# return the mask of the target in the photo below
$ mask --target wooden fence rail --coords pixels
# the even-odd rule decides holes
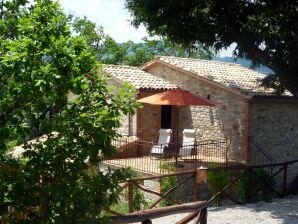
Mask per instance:
[[[187,212],[192,212],[191,214],[185,217],[177,223],[181,224],[186,223],[196,218],[196,223],[200,223],[205,224],[207,221],[206,215],[207,213],[207,202],[198,201],[200,200],[199,194],[200,184],[207,181],[207,169],[202,167],[194,171],[187,171],[174,174],[169,174],[157,176],[149,177],[137,178],[131,179],[125,184],[121,187],[127,187],[128,201],[128,213],[130,213],[126,215],[122,214],[118,215],[116,211],[111,210],[107,211],[117,215],[111,217],[113,223],[125,223],[136,222],[151,223],[151,219],[173,214],[174,213],[179,211],[180,213]],[[165,192],[161,193],[151,190],[145,188],[138,183],[146,180],[155,180],[174,176],[186,176]],[[195,178],[196,183],[194,188],[196,197],[195,198],[196,202],[189,203],[180,205],[182,204],[179,201],[169,197],[169,195],[183,185],[188,181]],[[134,204],[133,191],[137,189],[141,190],[147,193],[153,194],[159,197],[150,204],[152,205],[148,205],[148,209],[140,212],[133,212],[134,208],[133,207]],[[162,208],[157,207],[162,200],[167,200],[173,203],[175,205]]]
[[[132,213],[126,215],[116,216],[112,216],[111,219],[111,223],[114,224],[122,224],[134,222],[141,222],[145,223],[145,222],[149,223],[149,220],[179,213],[198,211],[197,213],[199,213],[201,217],[198,219],[202,220],[206,220],[206,212],[202,212],[200,213],[200,211],[204,210],[207,206],[207,202],[205,201],[200,201],[198,202],[186,203],[186,204],[170,206],[166,207],[150,209],[145,210]],[[183,220],[183,222],[177,222],[181,224],[184,223],[188,223]],[[206,222],[201,222],[201,224],[206,224]]]
[[[196,219],[196,222],[205,224],[207,222],[206,218],[207,206],[219,197],[223,197],[232,201],[237,204],[245,203],[234,197],[229,190],[242,178],[245,177],[247,181],[246,202],[252,202],[254,182],[256,179],[262,182],[265,189],[278,196],[282,197],[287,195],[288,177],[289,166],[295,163],[298,163],[298,160],[292,160],[292,161],[270,164],[253,166],[249,165],[242,165],[205,169],[207,168],[199,168],[196,170],[163,175],[131,179],[126,183],[121,184],[121,189],[127,189],[129,209],[128,210],[129,214],[124,215],[110,209],[106,210],[111,214],[116,215],[111,217],[112,223],[124,223],[149,220],[155,218],[175,213],[190,212],[192,213],[176,223],[180,224],[189,222],[191,220]],[[180,204],[179,200],[168,197],[171,192],[182,186],[191,179],[194,179],[194,199],[196,202],[184,204]],[[172,187],[162,194],[153,190],[144,188],[140,183],[146,180],[157,180],[169,177],[181,177],[186,176],[185,178],[179,178],[180,180]],[[133,193],[136,189],[158,196],[158,198],[149,207],[153,209],[134,212],[133,206],[134,200]],[[241,171],[237,177],[233,177],[227,185],[223,187],[219,187],[216,183],[208,182],[208,172],[236,171],[234,170]],[[273,167],[277,169],[274,173],[270,174],[270,178],[281,177],[282,181],[282,190],[278,189],[260,175],[256,170],[268,167]],[[210,200],[202,202],[202,198],[200,196],[200,187],[203,182],[206,186],[207,182],[211,186],[213,185],[217,191]],[[161,208],[155,208],[163,200],[169,200],[176,205],[172,206]],[[25,220],[26,216],[21,216],[19,220]],[[4,223],[4,222],[0,216],[0,223]],[[13,209],[13,204],[9,206]]]
[[[122,220],[122,223],[128,223],[123,221],[127,219],[132,222],[144,221],[144,220],[163,216],[172,214],[177,208],[184,208],[179,200],[168,197],[170,193],[176,190],[188,181],[194,179],[195,184],[194,187],[194,200],[197,201],[201,201],[200,193],[200,186],[203,182],[207,186],[215,188],[217,192],[206,202],[207,206],[220,197],[225,198],[237,204],[243,204],[246,202],[252,202],[253,195],[253,189],[255,185],[254,181],[262,182],[265,189],[257,189],[260,190],[265,190],[271,192],[279,197],[287,196],[288,172],[288,166],[298,162],[298,160],[292,160],[292,161],[270,164],[251,166],[253,165],[239,165],[206,169],[202,167],[195,170],[149,177],[135,178],[129,180],[127,186],[132,186],[128,188],[129,210],[130,214],[117,216],[113,216],[114,224],[118,220]],[[178,177],[187,176],[182,180],[181,180],[165,192],[161,193],[155,191],[151,189],[147,189],[139,183],[148,180],[160,180],[169,177]],[[133,213],[133,191],[137,189],[159,197],[149,206],[149,210],[145,210]],[[215,183],[208,181],[208,172],[224,172],[233,171],[240,171],[237,176],[233,177],[227,185],[221,188],[217,183]],[[283,188],[281,191],[276,189],[273,185],[258,174],[257,170],[269,167],[274,167],[279,169],[274,173],[270,173],[269,179],[273,178],[282,173],[282,184]],[[194,209],[190,203],[188,208],[193,212],[188,215],[178,222],[178,224],[187,223],[195,218],[197,223],[206,223],[208,220],[204,221],[206,211],[203,209]],[[236,196],[232,195],[233,190],[231,190],[242,178],[246,178],[247,182],[245,196],[245,201],[241,201]],[[163,200],[167,200],[176,205],[174,206],[170,206],[168,211],[167,207],[163,208],[154,208]],[[195,202],[195,206],[201,203]],[[153,210],[153,213],[148,212]],[[183,212],[181,209],[179,212]]]

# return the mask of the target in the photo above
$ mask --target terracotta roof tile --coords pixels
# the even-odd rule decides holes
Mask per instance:
[[[172,89],[177,88],[176,86],[170,83],[165,80],[155,77],[155,76],[136,67],[121,65],[103,65],[103,70],[108,74],[115,78],[124,82],[127,82],[131,84],[137,89]]]
[[[238,90],[243,93],[251,96],[256,95],[275,95],[273,89],[267,89],[260,86],[261,82],[265,75],[248,68],[242,66],[238,64],[208,60],[204,60],[187,58],[171,57],[165,56],[161,56],[155,58],[155,59],[175,66],[182,69],[193,73],[197,75],[221,84],[227,87]],[[291,95],[288,91],[284,95]]]

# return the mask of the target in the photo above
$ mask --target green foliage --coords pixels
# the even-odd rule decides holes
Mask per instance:
[[[103,28],[104,27],[97,27],[96,24],[87,19],[87,17],[83,17],[85,18],[75,18],[72,24],[72,27],[76,34],[85,38],[86,42],[90,45],[95,52],[98,51],[100,51],[100,47],[106,36],[104,33]]]
[[[170,176],[162,179],[161,180],[160,185],[160,189],[161,193],[165,193],[166,192],[170,189],[177,184],[177,177],[175,176]],[[165,162],[159,167],[162,169],[170,171],[174,171],[176,168],[175,169],[175,164],[170,162]],[[164,207],[173,205],[173,202],[169,200],[165,199],[160,202],[160,206]],[[171,193],[166,197],[173,199],[175,199],[175,193]]]
[[[262,200],[267,201],[271,201],[271,200],[274,195],[270,191],[264,182],[264,181],[274,188],[276,184],[275,185],[275,180],[271,177],[269,172],[263,168],[259,168],[254,170],[255,172],[252,179],[253,186],[252,190],[252,194],[253,198],[252,199],[253,202],[257,202]],[[240,182],[240,185],[242,185],[238,187],[244,190],[238,192],[239,196],[245,197],[245,191],[247,190],[248,184],[248,178],[242,178]]]
[[[237,43],[237,47],[233,54],[237,57],[244,57],[252,60],[254,66],[262,64],[272,69],[275,74],[270,76],[265,80],[267,85],[275,87],[280,93],[285,87],[298,97],[298,67],[297,63],[298,57],[297,47],[298,43],[297,32],[297,23],[298,19],[297,8],[297,1],[269,1],[265,0],[247,1],[229,1],[207,0],[190,1],[172,0],[157,1],[147,0],[126,0],[126,6],[134,17],[132,24],[137,25],[144,24],[148,31],[158,35],[169,37],[171,41],[182,44],[187,47],[191,45],[195,46],[198,42],[208,46],[213,46],[218,50],[222,48],[226,48],[233,43]]]
[[[148,204],[146,200],[145,199],[144,193],[137,189],[135,189],[134,192],[133,197],[134,203],[133,205],[134,211],[137,211],[145,209],[148,207]]]
[[[229,173],[226,171],[221,171],[217,172],[208,172],[208,182],[212,183],[216,183],[215,184],[222,189],[227,185],[228,185],[230,181],[230,177],[231,173]],[[219,196],[217,199],[217,206],[220,206],[224,199],[224,197],[223,196]],[[210,190],[212,195],[215,195],[219,190],[219,189],[211,187]],[[237,188],[236,192],[233,192],[237,194],[239,189]],[[240,191],[242,190],[241,188]]]
[[[125,85],[122,89],[112,90],[107,86],[93,52],[83,36],[72,36],[68,18],[64,15],[58,3],[48,0],[36,0],[33,6],[22,6],[23,1],[13,1],[5,3],[4,19],[0,21],[1,38],[0,47],[0,138],[0,149],[1,161],[8,169],[0,169],[0,214],[7,223],[19,223],[17,219],[21,213],[27,213],[28,219],[22,223],[104,223],[108,221],[101,211],[118,201],[119,183],[125,181],[129,174],[124,170],[100,172],[99,168],[102,156],[112,156],[115,150],[111,143],[116,136],[116,130],[120,124],[119,120],[122,115],[133,111],[137,103],[133,101],[135,93],[130,86]],[[26,150],[20,158],[13,158],[8,152],[16,142],[23,142]],[[70,92],[77,94],[77,98],[70,101],[68,96]],[[27,140],[40,136],[43,137],[29,144]],[[8,205],[14,207],[14,212],[7,212]]]
[[[115,204],[114,203],[111,207],[110,206],[111,210],[116,211],[122,214],[127,214],[128,212],[128,203],[126,199],[126,201],[122,200],[121,201],[122,197],[121,199],[122,195],[121,197],[120,195],[120,200]]]
[[[134,43],[133,41],[129,41],[122,43],[117,43],[113,38],[108,35],[104,34],[102,27],[96,27],[96,24],[90,21],[87,18],[81,19],[76,18],[73,22],[73,27],[77,34],[77,35],[85,37],[99,59],[102,63],[109,64],[122,64],[136,66],[143,64],[151,60],[154,56],[161,55],[183,57],[188,57],[206,59],[210,59],[213,54],[213,50],[198,43],[195,47],[184,47],[183,45],[175,43],[166,38],[153,39],[145,38],[143,39],[143,43]]]
[[[206,48],[198,44],[196,48],[184,48],[181,44],[177,44],[171,41],[167,38],[163,38],[155,39],[143,38],[144,43],[134,43],[130,41],[122,44],[122,45],[126,50],[126,55],[124,58],[123,63],[129,65],[137,66],[146,63],[152,59],[156,56],[166,56],[187,57],[203,59],[211,59],[213,52],[211,48]]]
[[[273,187],[275,186],[275,182],[273,178],[271,178],[269,173],[265,170],[260,168],[254,170],[256,174],[254,174],[252,180],[253,186],[251,194],[252,194],[252,201],[257,202],[262,200],[266,201],[270,201],[272,197],[264,181],[265,181]],[[240,175],[244,171],[217,171],[215,172],[208,172],[208,182],[214,183],[222,189],[226,186],[235,178]],[[229,191],[234,197],[240,201],[246,202],[246,193],[248,189],[248,175],[243,175],[245,176],[241,177]],[[217,199],[217,205],[220,206],[224,201],[224,196],[222,196]],[[212,195],[216,194],[220,189],[211,187],[210,190]]]
[[[137,211],[145,209],[148,207],[148,202],[146,201],[144,193],[139,190],[138,188],[134,188],[133,191],[133,207],[134,211]],[[128,212],[128,189],[126,188],[119,195],[121,200],[119,200],[116,204],[112,204],[111,209],[115,211],[119,212],[123,214],[127,214]],[[141,176],[141,175],[139,172],[129,168],[125,171],[127,172],[127,177],[132,178],[137,178]]]
[[[146,201],[144,193],[139,190],[140,189],[134,188],[133,197],[133,207],[134,211],[138,211],[144,209],[146,209],[148,206],[148,202]],[[139,172],[132,169],[129,169],[128,171],[130,175],[131,178],[136,178],[141,177],[141,174]]]

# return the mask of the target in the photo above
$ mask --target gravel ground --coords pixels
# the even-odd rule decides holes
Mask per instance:
[[[270,203],[263,202],[251,204],[247,204],[244,206],[228,206],[213,208],[208,208],[208,223],[211,224],[276,224],[298,224],[298,195],[294,196],[290,196],[286,198],[282,199],[277,199]],[[153,224],[169,224],[174,223],[184,217],[187,213],[183,214],[178,214],[157,219],[153,219]]]

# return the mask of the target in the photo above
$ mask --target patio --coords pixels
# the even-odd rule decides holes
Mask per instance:
[[[114,158],[105,159],[103,163],[112,168],[127,168],[129,167],[135,170],[148,175],[154,175],[171,173],[185,171],[193,170],[201,166],[225,166],[228,161],[228,150],[229,144],[227,141],[221,140],[214,141],[209,140],[197,142],[193,145],[186,145],[178,147],[173,146],[169,146],[167,151],[164,155],[156,157],[151,155],[150,151],[152,147],[152,143],[138,140],[134,137],[127,137],[124,142],[122,137],[120,140],[116,140],[113,144],[117,148],[117,152]],[[191,148],[192,152],[191,155],[184,156],[182,155],[178,155],[177,150],[182,148]]]

